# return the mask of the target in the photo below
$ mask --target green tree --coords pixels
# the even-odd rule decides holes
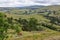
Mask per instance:
[[[8,22],[6,17],[5,17],[4,13],[0,13],[0,40],[3,40],[8,37],[7,33],[8,29],[11,29],[16,31],[16,33],[20,32],[19,28],[20,30],[20,28],[18,24],[15,25],[15,24],[12,25],[8,24],[12,22]],[[11,18],[12,19],[8,21],[10,21],[13,19]]]
[[[37,19],[33,18],[30,18],[29,23],[29,31],[36,31],[37,29],[37,28],[38,24],[37,26],[38,22]]]
[[[6,35],[8,25],[6,21],[5,16],[3,13],[0,13],[0,40],[4,40],[4,38],[5,38],[7,34]]]
[[[11,17],[12,18],[7,18],[8,22],[8,23],[13,24],[13,18]]]

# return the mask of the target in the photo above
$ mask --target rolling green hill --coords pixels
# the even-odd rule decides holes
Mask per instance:
[[[47,25],[47,23],[50,24],[51,24],[50,21],[53,21],[53,23],[58,29],[60,25],[59,23],[60,23],[59,19],[60,21],[59,16],[60,18],[60,5],[54,5],[52,6],[47,6],[37,9],[34,10],[28,9],[16,10],[17,9],[11,10],[5,13],[7,16],[8,17],[14,17],[12,18],[16,19],[20,18],[29,20],[29,18],[36,18],[39,22],[43,23],[41,22],[45,23],[45,21]],[[54,20],[55,20],[55,21],[54,22]]]
[[[6,35],[7,34],[8,36],[6,40],[49,40],[51,38],[52,40],[55,40],[55,36],[57,40],[60,39],[59,37],[60,37],[60,6],[59,5],[53,5],[53,6],[45,6],[45,7],[41,7],[42,8],[34,9],[33,11],[32,9],[17,9],[17,8],[14,8],[15,9],[11,8],[9,9],[7,8],[8,10],[4,10],[5,8],[3,8],[4,11],[2,11],[0,12],[0,24],[2,23],[2,24],[4,24],[4,25],[0,25],[0,26],[2,26],[2,27],[0,27],[0,33],[2,29],[3,34],[2,35],[4,36],[3,34],[5,34]],[[7,30],[6,29],[7,29]],[[5,32],[6,31],[6,32]],[[0,38],[1,38],[1,37]]]

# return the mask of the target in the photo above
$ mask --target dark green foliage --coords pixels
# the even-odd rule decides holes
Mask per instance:
[[[4,40],[4,39],[6,36],[5,32],[7,31],[6,27],[7,28],[6,24],[7,26],[5,19],[6,21],[5,16],[3,13],[0,13],[0,40]]]
[[[16,26],[19,24],[15,25],[11,23],[13,23],[12,19],[13,21],[13,18],[10,18],[6,19],[6,15],[5,15],[2,13],[0,13],[0,40],[5,40],[3,39],[7,38],[7,33],[8,29],[16,30],[17,33],[21,31],[19,29],[21,28],[17,28],[20,26]],[[14,26],[13,27],[13,25],[14,25]]]
[[[33,18],[30,18],[29,23],[30,30],[33,31],[31,30],[36,31],[37,29],[38,24],[37,26],[38,22],[37,19]]]
[[[30,18],[29,20],[19,18],[19,20],[17,20],[22,26],[22,30],[25,31],[38,31],[42,30],[42,26],[41,28],[39,24],[38,26],[38,20],[34,18]]]
[[[18,21],[22,26],[22,30],[23,30],[26,31],[24,30],[28,31],[28,21],[26,19],[22,19],[20,17]]]
[[[52,26],[54,25],[52,23],[51,25],[42,23],[42,27],[43,26],[52,30],[58,31],[56,27]]]
[[[12,18],[8,18],[7,17],[8,23],[12,24],[13,22],[13,18],[11,17]]]

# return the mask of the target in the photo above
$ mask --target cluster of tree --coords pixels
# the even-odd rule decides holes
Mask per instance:
[[[41,25],[39,24],[37,19],[33,18],[28,19],[30,20],[20,18],[18,19],[16,19],[14,20],[21,24],[23,32],[24,31],[39,31],[43,30],[43,28],[39,26]]]
[[[7,33],[8,35],[8,30],[10,29],[15,30],[16,33],[20,32],[19,26],[15,24],[13,24],[12,18],[7,18],[5,17],[7,16],[2,13],[0,13],[0,40],[4,40],[8,37]]]

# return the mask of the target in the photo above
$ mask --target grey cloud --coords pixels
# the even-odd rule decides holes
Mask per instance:
[[[33,2],[37,3],[48,4],[55,4],[53,5],[60,3],[60,0],[33,0]]]
[[[46,0],[32,0],[36,3],[48,3],[50,1]]]
[[[38,5],[56,5],[60,4],[60,0],[0,0],[0,6],[25,6]]]

